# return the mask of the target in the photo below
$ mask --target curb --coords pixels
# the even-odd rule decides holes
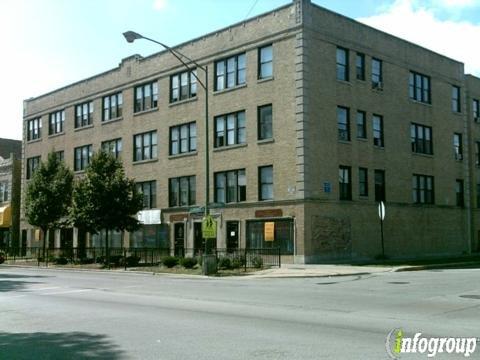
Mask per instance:
[[[467,262],[453,263],[435,264],[410,266],[400,267],[394,270],[394,272],[418,271],[426,270],[443,269],[461,268],[462,267],[473,268],[480,267],[480,262],[474,261],[476,262]]]

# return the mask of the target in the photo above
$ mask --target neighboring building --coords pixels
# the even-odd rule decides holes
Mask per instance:
[[[470,97],[480,98],[478,79],[464,75],[463,64],[315,5],[306,0],[296,0],[291,4],[174,47],[209,69],[210,202],[218,204],[212,211],[218,222],[216,246],[220,248],[254,248],[279,247],[286,262],[311,263],[339,259],[372,258],[381,253],[380,226],[377,211],[379,201],[386,202],[385,251],[389,257],[407,257],[469,253],[478,250],[479,223],[476,209],[480,178],[472,159],[476,139],[480,140],[479,130],[470,115]],[[193,76],[166,50],[145,58],[137,55],[124,59],[117,68],[25,102],[23,179],[26,183],[40,160],[45,160],[49,151],[57,150],[76,174],[81,174],[93,153],[103,147],[121,158],[128,176],[135,178],[144,195],[146,225],[137,234],[114,235],[114,246],[166,246],[177,252],[201,249],[201,208],[205,203],[205,172],[204,91]],[[65,230],[52,235],[50,244],[75,244],[100,245],[101,238]],[[40,245],[34,229],[23,223],[24,237],[31,246]],[[266,223],[274,223],[274,241],[265,241]],[[203,71],[197,69],[198,78],[204,79]]]
[[[20,219],[21,165],[21,154],[22,142],[18,140],[13,140],[0,138],[0,248],[11,247],[19,247]]]

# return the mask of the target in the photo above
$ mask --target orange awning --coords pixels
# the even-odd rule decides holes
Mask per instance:
[[[0,207],[0,228],[7,228],[11,226],[11,209],[10,205],[8,205],[6,206]]]

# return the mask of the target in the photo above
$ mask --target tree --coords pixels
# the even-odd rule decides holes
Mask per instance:
[[[53,151],[48,156],[46,163],[41,162],[38,168],[34,173],[32,178],[29,182],[27,188],[25,207],[25,215],[29,223],[40,228],[43,236],[43,259],[45,259],[46,243],[46,237],[47,231],[63,225],[67,219],[68,211],[72,198],[73,178],[73,174],[58,157]]]
[[[95,234],[104,229],[106,232],[105,245],[107,264],[109,264],[109,251],[108,236],[110,230],[126,231],[133,231],[139,228],[139,221],[134,217],[143,207],[143,195],[137,191],[134,181],[126,177],[121,162],[108,153],[101,151],[93,155],[90,165],[86,169],[85,176],[77,181],[74,187],[70,217],[74,226]]]

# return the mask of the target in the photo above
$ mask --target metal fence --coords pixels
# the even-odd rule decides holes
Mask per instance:
[[[43,263],[47,266],[51,264],[104,264],[110,267],[121,267],[150,266],[161,264],[163,258],[177,254],[177,257],[194,257],[201,258],[203,254],[201,250],[185,248],[180,252],[167,248],[119,248],[113,247],[108,249],[108,257],[105,247],[50,248],[45,248],[45,257],[42,247],[31,247],[29,248],[0,248],[4,255],[6,261],[18,261]],[[269,248],[267,249],[212,249],[220,268],[261,268],[274,266],[281,267],[281,254],[279,248]]]

